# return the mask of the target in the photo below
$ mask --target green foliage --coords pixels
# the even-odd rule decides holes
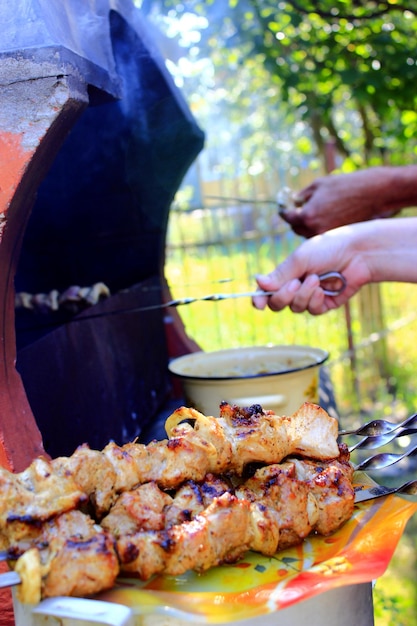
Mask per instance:
[[[162,19],[180,19],[190,15],[202,16],[207,20],[198,27],[198,36],[190,48],[194,56],[211,59],[216,73],[212,75],[214,89],[221,81],[223,88],[223,104],[229,105],[231,115],[240,119],[242,136],[251,136],[254,146],[259,145],[250,118],[245,118],[245,107],[258,101],[260,113],[269,110],[269,129],[279,120],[281,129],[300,120],[308,124],[310,136],[318,153],[323,156],[326,141],[333,138],[340,154],[349,159],[350,167],[377,163],[389,158],[395,164],[413,161],[416,151],[416,123],[411,114],[416,108],[417,62],[415,52],[417,48],[417,1],[411,0],[405,5],[394,0],[359,3],[354,0],[288,1],[262,0],[214,0],[203,2],[196,0],[150,0],[142,2],[143,8]],[[188,47],[182,53],[191,54]]]

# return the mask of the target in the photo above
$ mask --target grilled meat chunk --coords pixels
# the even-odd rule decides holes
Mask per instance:
[[[107,516],[101,522],[101,526],[110,531],[115,538],[132,534],[139,530],[159,530],[165,528],[165,509],[171,505],[173,500],[168,494],[159,489],[155,482],[151,482],[140,486],[134,490],[121,494]]]
[[[325,536],[334,532],[353,514],[355,494],[352,484],[354,470],[349,461],[349,453],[345,444],[340,444],[341,453],[339,458],[325,462],[317,462],[306,459],[290,459],[294,464],[297,477],[307,485],[318,506],[318,518],[312,529],[319,534]]]
[[[278,549],[283,549],[297,544],[310,534],[318,519],[318,506],[310,492],[308,484],[296,479],[294,465],[287,463],[281,465],[275,464],[261,468],[255,472],[254,476],[241,485],[236,491],[237,497],[253,502],[257,502],[271,511],[279,530],[279,538]]]
[[[209,474],[203,482],[187,481],[182,485],[171,495],[159,488],[155,482],[144,484],[131,491],[121,494],[107,516],[102,519],[101,526],[110,531],[115,538],[134,534],[138,532],[150,530],[160,530],[189,521],[204,511],[215,498],[230,490],[230,484],[222,478]]]
[[[112,587],[119,572],[119,565],[114,546],[114,539],[109,533],[95,523],[91,518],[79,511],[70,511],[45,522],[41,533],[32,548],[18,559],[15,568],[22,577],[30,576],[32,580],[40,580],[39,598],[53,597],[62,595],[71,596],[84,596]],[[28,584],[26,579],[19,590],[21,602],[29,601],[25,594],[30,592],[32,600],[34,592],[33,586],[28,590]],[[30,556],[30,566],[28,567],[28,552]]]
[[[73,454],[69,457],[58,457],[52,461],[52,466],[57,475],[64,477],[71,477],[74,481],[90,498],[90,502],[94,508],[96,516],[99,519],[110,509],[117,496],[116,490],[117,480],[116,468],[103,452],[90,449],[88,445],[84,444],[77,448]]]
[[[339,454],[337,442],[338,434],[338,427],[337,420],[329,416],[326,411],[314,403],[306,402],[300,406],[300,408],[289,417],[287,423],[287,431],[289,439],[296,443],[290,454],[314,459],[327,460],[336,458]]]
[[[168,436],[170,440],[192,436],[195,434],[199,439],[210,443],[216,454],[211,451],[210,456],[205,460],[206,473],[211,472],[217,474],[223,473],[230,463],[233,455],[233,445],[225,432],[224,425],[220,419],[204,415],[195,409],[186,407],[179,407],[166,419],[165,428]],[[198,476],[194,475],[189,477],[196,480]]]
[[[42,457],[34,460],[28,468],[21,473],[13,474],[0,467],[0,488],[2,496],[0,500],[0,527],[14,520],[31,521],[43,521],[59,512],[72,509],[86,501],[87,496],[71,478],[58,476],[53,470],[53,465]]]
[[[153,441],[146,446],[134,443],[126,444],[121,448],[136,462],[138,470],[138,483],[143,483],[155,480],[159,486],[165,489],[175,488],[187,479],[202,480],[211,467],[216,465],[217,453],[216,449],[212,443],[202,438],[189,426],[185,425],[176,436],[169,440]]]
[[[165,527],[167,528],[193,519],[205,509],[206,505],[201,491],[200,484],[190,480],[185,483],[177,489],[174,496],[171,504],[165,509]]]
[[[223,402],[220,407],[220,420],[226,436],[232,445],[232,455],[229,460],[227,469],[241,476],[246,465],[252,462],[266,463],[279,462],[294,450],[294,440],[288,436],[288,417],[279,417],[271,413],[264,412],[260,405],[254,405],[248,408],[242,408]]]
[[[252,506],[248,501],[239,499],[230,493],[226,492],[216,499],[200,514],[190,521],[175,525],[164,531],[139,532],[133,535],[120,537],[116,544],[122,571],[135,573],[145,580],[156,574],[180,575],[191,569],[201,572],[221,563],[235,562],[256,542],[256,546],[271,545],[270,535],[276,536],[276,527],[266,515],[261,522],[262,510],[255,506],[257,515],[252,515]],[[276,542],[271,553],[275,552]]]
[[[37,536],[42,523],[58,514],[78,507],[87,501],[87,496],[73,479],[69,476],[59,476],[54,472],[52,464],[45,459],[39,458],[34,460],[28,468],[20,473],[14,474],[0,467],[0,547],[4,549],[19,542],[24,542]]]

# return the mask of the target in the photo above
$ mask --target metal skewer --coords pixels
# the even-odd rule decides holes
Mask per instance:
[[[358,449],[376,449],[388,444],[395,439],[406,436],[412,435],[417,433],[417,428],[403,428],[401,427],[383,435],[370,436],[366,437],[355,444],[353,446],[349,447],[349,451],[352,452]]]
[[[273,291],[264,291],[259,289],[245,292],[229,293],[215,293],[197,297],[188,297],[176,299],[166,302],[160,302],[156,304],[129,307],[90,313],[83,311],[78,315],[64,323],[79,323],[89,320],[120,315],[137,313],[182,306],[205,301],[210,301],[215,302],[225,300],[251,297],[262,296],[271,296],[276,293]],[[319,276],[324,293],[328,296],[335,297],[341,294],[345,289],[347,285],[347,281],[343,275],[336,271],[329,271]],[[62,326],[63,322],[48,322],[44,324],[37,324],[35,328],[50,328]],[[24,330],[30,330],[29,326]]]
[[[199,297],[188,297],[177,299],[162,303],[124,310],[118,310],[110,312],[87,315],[77,318],[81,321],[86,319],[119,313],[127,312],[146,311],[154,310],[164,308],[177,307],[204,301],[213,301],[213,302],[232,299],[261,296],[271,296],[275,294],[275,291],[264,291],[259,289],[245,292],[229,293],[218,293],[210,294]],[[335,297],[341,294],[345,289],[347,285],[347,281],[341,273],[334,271],[322,273],[319,277],[325,295]],[[332,281],[337,285],[334,287],[326,286],[326,281]]]
[[[402,454],[390,453],[382,453],[372,456],[353,467],[356,471],[363,470],[369,470],[373,471],[383,469],[395,464],[404,459],[413,456],[417,454],[417,445]]]
[[[413,495],[417,495],[417,480],[413,480],[396,487],[389,487],[378,485],[369,488],[365,487],[356,490],[355,499],[355,503],[362,502],[388,495],[394,494]]]
[[[366,436],[377,436],[389,434],[400,428],[417,428],[417,413],[415,413],[403,421],[398,423],[393,423],[384,419],[373,420],[355,429],[347,430],[339,430],[339,436],[351,435]]]
[[[13,586],[18,585],[22,582],[21,581],[19,574],[13,571],[2,573],[0,575],[0,588],[10,587]]]
[[[215,293],[197,297],[188,297],[176,299],[163,303],[123,309],[117,309],[110,311],[82,315],[71,320],[71,322],[84,321],[89,319],[126,313],[142,312],[173,307],[177,307],[204,301],[213,301],[213,302],[232,299],[261,296],[270,296],[274,295],[275,291],[264,291],[259,289],[245,292],[229,293]],[[341,273],[335,271],[331,271],[320,275],[319,277],[325,295],[335,297],[343,292],[347,286],[347,282],[345,278]],[[331,281],[334,287],[326,286],[326,281]]]

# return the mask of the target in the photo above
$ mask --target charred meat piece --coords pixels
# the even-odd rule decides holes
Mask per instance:
[[[318,507],[318,519],[314,526],[313,530],[319,534],[326,536],[338,529],[342,524],[350,518],[353,513],[354,507],[355,494],[352,483],[354,470],[349,461],[349,453],[345,444],[340,444],[341,453],[339,458],[325,462],[319,462],[306,459],[292,459],[298,479],[305,482],[308,486],[310,492],[314,497]]]
[[[190,479],[178,488],[173,496],[172,502],[165,511],[165,529],[193,519],[199,514],[203,512],[206,506],[201,490],[200,484]]]
[[[191,570],[202,572],[216,565],[237,560],[250,548],[254,533],[250,502],[242,500],[227,492],[217,498],[200,514],[190,521],[175,525],[164,531],[140,532],[134,535],[121,537],[116,544],[121,564],[121,571],[134,572],[145,580],[156,574],[162,573],[172,575],[179,575]]]
[[[138,530],[162,530],[165,526],[165,509],[171,505],[173,500],[168,494],[159,489],[156,483],[152,482],[140,486],[134,490],[121,494],[107,516],[101,522],[101,526],[111,532],[113,536],[117,539],[122,536],[126,536],[138,532]]]
[[[116,498],[117,475],[115,467],[109,459],[103,452],[91,449],[85,444],[78,447],[70,457],[58,457],[52,461],[52,467],[57,474],[65,478],[70,477],[89,496],[90,502],[94,509],[97,519],[99,519],[110,509]]]
[[[18,590],[21,601],[27,603],[29,593],[32,602],[34,595],[33,580],[39,580],[38,601],[42,598],[60,596],[85,596],[112,587],[119,572],[119,565],[114,546],[114,539],[106,530],[96,525],[91,518],[79,511],[72,511],[62,514],[44,523],[41,534],[30,550],[22,555],[16,563],[15,568],[22,578],[22,583]]]
[[[235,490],[237,497],[252,502],[256,502],[270,510],[276,522],[279,532],[279,538],[278,549],[283,549],[298,544],[310,534],[318,519],[318,506],[310,492],[308,484],[296,478],[294,465],[287,463],[281,465],[277,464],[264,467],[257,470],[253,476]]]
[[[268,463],[278,463],[294,450],[294,443],[287,435],[287,418],[274,415],[263,411],[260,405],[244,408],[222,403],[220,407],[220,418],[224,431],[232,446],[232,456],[229,462],[229,470],[241,475],[246,465],[251,462]]]
[[[54,471],[51,463],[43,458],[39,458],[34,460],[28,468],[20,473],[14,474],[0,467],[0,547],[4,549],[19,542],[30,541],[39,534],[42,523],[60,513],[74,509],[87,501],[87,496],[73,479],[69,476],[60,476]]]

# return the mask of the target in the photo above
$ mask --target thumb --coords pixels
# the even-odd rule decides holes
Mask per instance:
[[[296,291],[302,282],[298,278],[288,275],[287,277],[280,267],[278,267],[269,274],[267,275],[257,275],[256,280],[259,287],[264,291],[276,291],[282,287],[285,283],[291,283],[292,290]]]
[[[293,199],[295,206],[300,207],[308,201],[310,200],[316,189],[316,184],[312,183],[314,184],[309,185],[303,189],[294,194]]]
[[[313,233],[310,230],[306,225],[303,213],[301,208],[299,209],[289,209],[283,210],[279,212],[280,217],[288,224],[297,235],[307,238],[311,237]]]

